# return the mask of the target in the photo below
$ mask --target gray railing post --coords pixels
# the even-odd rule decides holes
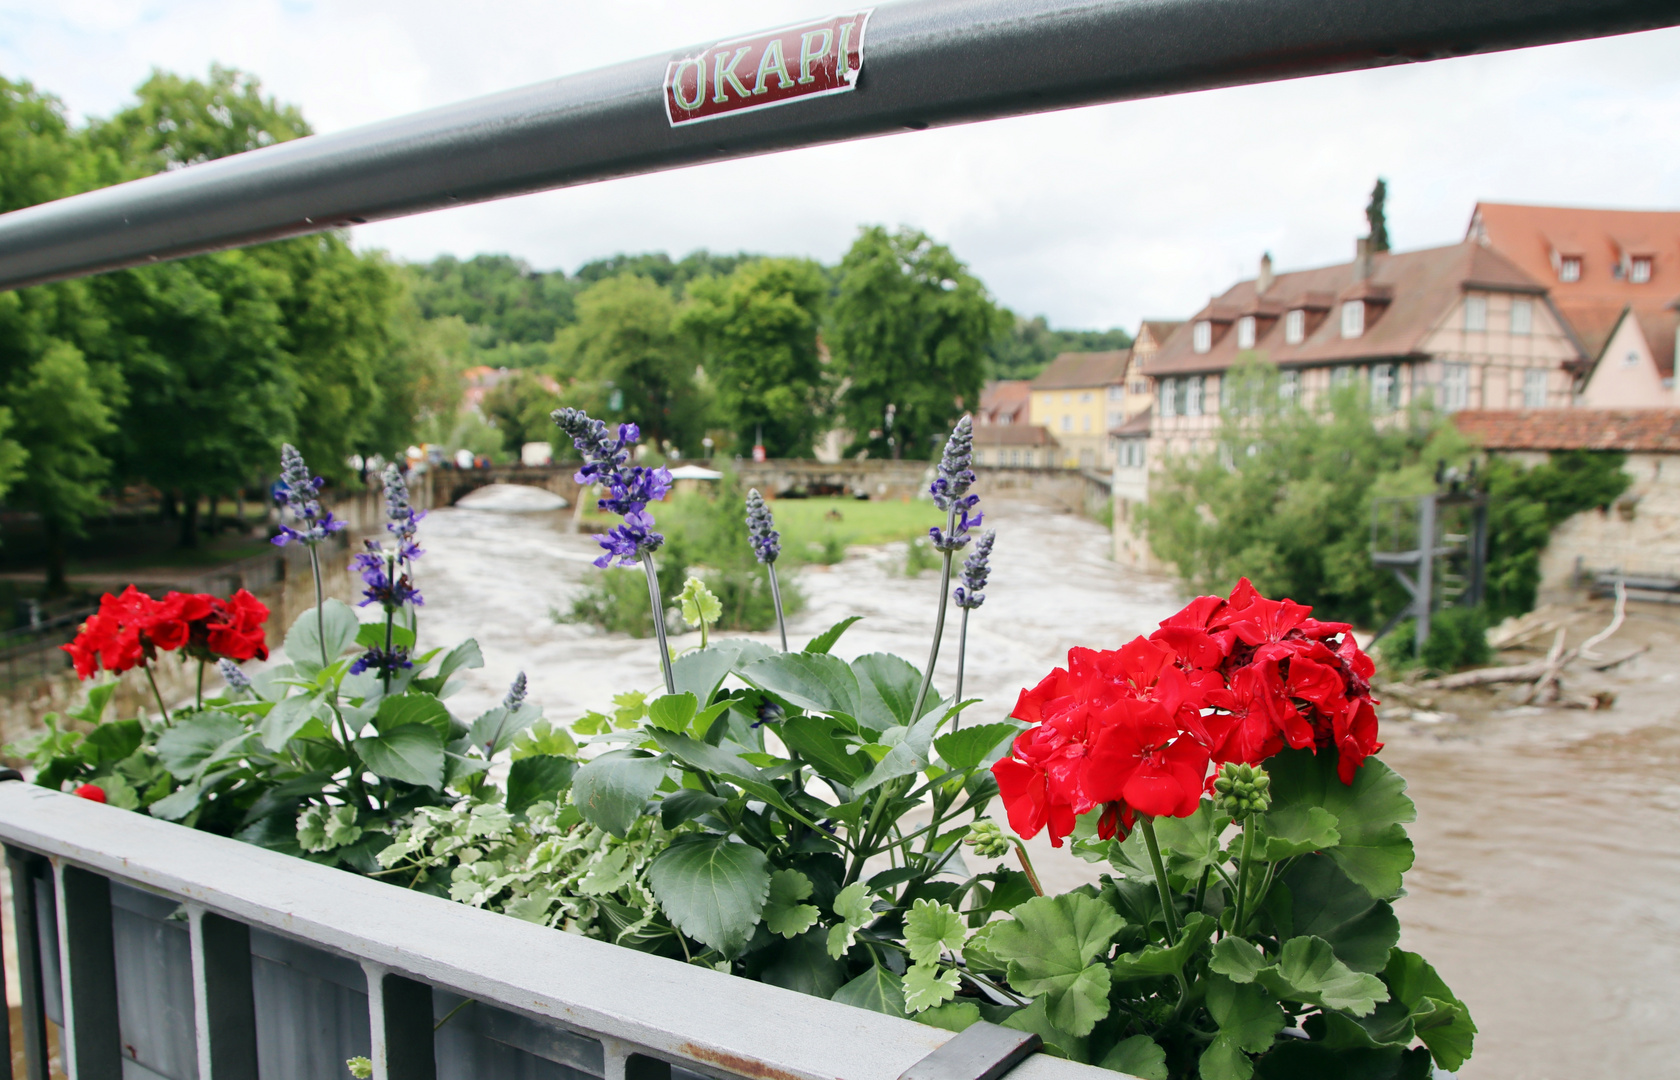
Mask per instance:
[[[45,992],[34,880],[34,866],[42,861],[40,857],[7,845],[6,858],[10,871],[17,950],[16,962],[20,985],[22,1030],[26,1063],[25,1080],[49,1080],[44,1001]]]
[[[69,1080],[123,1080],[110,882],[105,876],[55,860],[64,1017],[62,1049]]]
[[[436,1080],[432,997],[431,986],[398,974],[379,964],[363,961],[362,966],[366,975],[372,1043],[373,1080]]]
[[[621,1040],[609,1037],[601,1037],[603,1055],[603,1080],[670,1080],[670,1065],[665,1061],[639,1053],[634,1046]]]
[[[199,1080],[258,1080],[256,1025],[249,928],[245,924],[205,911],[201,906],[188,903]]]

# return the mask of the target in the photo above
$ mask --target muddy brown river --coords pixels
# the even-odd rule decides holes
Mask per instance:
[[[1578,1080],[1680,1076],[1680,676],[1674,623],[1646,617],[1656,648],[1617,673],[1618,706],[1597,713],[1527,708],[1471,720],[1385,722],[1383,758],[1407,777],[1418,806],[1417,861],[1399,906],[1407,946],[1428,956],[1472,1010],[1481,1029],[1474,1059],[1459,1074],[1471,1080]],[[652,644],[552,621],[550,607],[562,609],[596,571],[589,563],[598,550],[590,537],[568,533],[569,516],[451,509],[434,512],[424,523],[422,636],[435,644],[476,636],[487,663],[452,704],[466,715],[498,698],[520,668],[551,717],[569,720],[625,689],[652,690],[659,679]],[[1119,568],[1106,557],[1108,538],[1101,526],[1042,506],[992,502],[984,508],[999,533],[988,600],[971,626],[967,694],[985,697],[984,710],[1007,713],[1020,687],[1034,683],[1076,644],[1110,648],[1149,628],[1179,605],[1173,585]],[[835,652],[846,657],[887,649],[921,663],[931,629],[938,574],[904,577],[902,547],[855,550],[838,566],[805,568],[797,578],[810,603],[788,630],[800,642],[848,614],[864,615]],[[1068,888],[1091,875],[1091,867],[1042,844],[1037,860],[1050,885]],[[948,648],[940,679],[947,688],[954,666]]]

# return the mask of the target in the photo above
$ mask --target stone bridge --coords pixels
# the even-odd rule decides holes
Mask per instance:
[[[745,485],[779,497],[834,495],[884,500],[910,500],[925,491],[934,473],[930,462],[867,459],[828,463],[804,459],[780,459],[763,462],[715,462],[715,466],[737,470]],[[1110,480],[1105,474],[1076,469],[978,466],[976,490],[983,495],[1025,495],[1053,501],[1077,512],[1096,517],[1108,503]],[[428,473],[430,506],[451,506],[472,491],[496,483],[535,486],[551,491],[575,506],[579,485],[574,481],[575,464],[542,466],[506,465],[480,469],[461,469],[434,466]]]

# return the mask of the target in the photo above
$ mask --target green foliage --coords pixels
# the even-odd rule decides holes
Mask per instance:
[[[1485,665],[1492,660],[1492,651],[1487,639],[1489,620],[1484,607],[1466,608],[1442,608],[1431,615],[1429,636],[1425,643],[1421,660],[1424,667],[1432,671],[1447,672]],[[1406,619],[1377,644],[1385,660],[1402,667],[1418,661],[1415,637],[1415,620]]]
[[[741,264],[728,277],[706,277],[690,282],[678,329],[696,338],[715,397],[717,423],[733,431],[738,446],[751,446],[760,434],[771,457],[808,457],[826,423],[830,392],[818,351],[818,329],[828,288],[821,267],[808,259],[764,258]]]
[[[558,430],[551,420],[551,413],[562,404],[559,397],[543,385],[543,378],[534,372],[518,370],[511,373],[485,394],[481,408],[500,433],[502,449],[516,457],[526,442],[549,442]]]
[[[836,375],[851,382],[840,406],[846,424],[854,433],[854,449],[882,456],[888,450],[883,420],[889,403],[896,407],[893,432],[904,456],[915,458],[938,452],[934,442],[948,433],[955,418],[978,402],[984,374],[986,348],[1007,323],[982,285],[948,249],[912,228],[890,233],[875,225],[862,230],[840,265],[838,288],[830,325]]]
[[[1199,592],[1227,592],[1239,577],[1248,576],[1262,593],[1312,605],[1317,617],[1369,625],[1405,603],[1405,595],[1389,573],[1371,565],[1371,498],[1380,495],[1420,494],[1433,489],[1435,463],[1464,461],[1470,449],[1447,420],[1420,409],[1399,417],[1382,417],[1370,410],[1364,389],[1358,383],[1332,394],[1313,410],[1278,399],[1276,371],[1265,364],[1234,368],[1226,377],[1246,389],[1224,412],[1212,452],[1168,459],[1152,489],[1149,504],[1139,512],[1153,548],[1174,562],[1181,577]]]
[[[117,171],[104,182],[135,178],[240,153],[311,134],[298,108],[262,96],[260,80],[249,74],[212,63],[208,79],[202,81],[157,70],[135,90],[137,102],[88,130],[89,145],[111,151],[105,158]]]
[[[990,377],[1004,379],[1031,379],[1040,373],[1059,353],[1121,350],[1132,346],[1132,336],[1120,328],[1104,331],[1078,330],[1052,330],[1043,314],[1029,319],[1004,311],[1011,324],[989,344],[986,350]]]
[[[1539,560],[1553,529],[1578,512],[1611,507],[1631,483],[1622,452],[1566,451],[1552,454],[1548,462],[1528,469],[1514,461],[1496,458],[1486,462],[1484,480],[1489,496],[1489,560],[1487,570],[1486,604],[1491,621],[1531,610],[1539,580]]]

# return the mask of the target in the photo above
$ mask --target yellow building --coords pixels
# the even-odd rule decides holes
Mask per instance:
[[[1030,385],[1030,424],[1045,427],[1062,447],[1062,466],[1107,470],[1115,464],[1109,432],[1126,421],[1127,377],[1132,350],[1124,350],[1060,354]]]

